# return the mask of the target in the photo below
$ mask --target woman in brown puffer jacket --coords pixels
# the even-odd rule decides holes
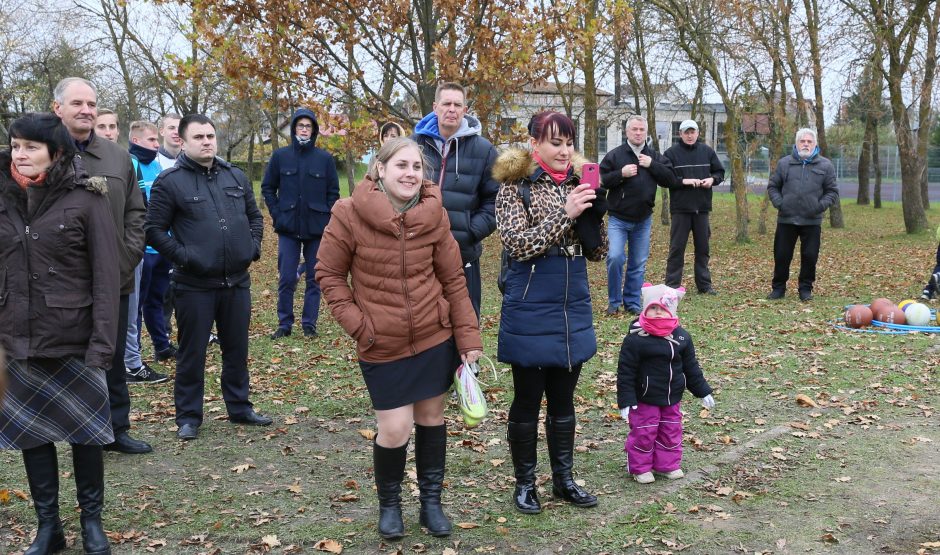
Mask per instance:
[[[440,188],[424,178],[425,163],[418,145],[409,138],[396,138],[386,141],[376,155],[369,173],[350,196],[335,203],[318,252],[317,280],[336,320],[357,342],[360,365],[376,415],[378,432],[374,445],[374,473],[380,506],[379,533],[388,540],[404,536],[400,499],[407,445],[413,425],[415,429],[415,457],[421,504],[420,521],[434,536],[449,536],[452,526],[440,507],[446,449],[446,429],[443,416],[445,396],[458,365],[462,362],[475,362],[483,353],[477,319],[468,294],[458,245],[451,234],[447,213],[443,208]]]

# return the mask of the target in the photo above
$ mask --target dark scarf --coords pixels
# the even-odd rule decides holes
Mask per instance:
[[[150,149],[135,143],[131,143],[129,149],[130,154],[136,157],[141,164],[149,164],[156,158],[158,151],[156,150]]]

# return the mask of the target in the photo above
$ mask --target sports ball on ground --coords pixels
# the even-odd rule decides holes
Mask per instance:
[[[898,307],[906,311],[907,307],[912,304],[916,303],[916,301],[912,299],[905,299],[898,304]]]
[[[872,322],[873,316],[871,309],[864,305],[856,304],[848,307],[845,312],[844,319],[847,326],[851,328],[861,328],[869,326]]]
[[[877,315],[880,309],[884,306],[886,307],[895,306],[893,302],[886,298],[876,298],[871,302],[870,307],[877,320]]]
[[[875,319],[881,322],[892,324],[904,325],[906,323],[905,312],[895,305],[887,305],[881,304],[877,310],[873,311]]]
[[[926,326],[930,323],[931,315],[929,307],[922,303],[915,302],[908,305],[904,310],[904,315],[908,325],[917,326]]]

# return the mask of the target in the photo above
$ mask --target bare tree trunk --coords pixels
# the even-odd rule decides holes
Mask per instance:
[[[880,147],[878,135],[878,125],[876,120],[873,136],[871,143],[871,157],[875,175],[875,181],[873,195],[873,207],[879,210],[882,206],[882,174],[880,160]]]
[[[863,140],[858,159],[858,182],[857,205],[868,205],[870,202],[869,196],[870,190],[870,186],[871,144],[872,139],[873,123],[870,118],[866,117],[866,126]]]
[[[927,43],[925,51],[924,74],[921,84],[919,107],[918,111],[919,121],[919,127],[917,135],[917,148],[918,158],[923,161],[921,184],[922,203],[925,210],[930,208],[928,189],[928,170],[927,155],[930,129],[933,119],[931,115],[932,87],[935,79],[938,56],[938,27],[940,27],[940,3],[935,2],[933,15],[929,17],[925,16],[927,36]]]

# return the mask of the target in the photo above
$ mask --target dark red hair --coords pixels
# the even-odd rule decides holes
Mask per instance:
[[[554,137],[574,139],[576,133],[573,121],[568,117],[562,113],[550,110],[544,110],[533,115],[528,125],[528,129],[530,136],[538,142],[542,142],[550,139]]]

